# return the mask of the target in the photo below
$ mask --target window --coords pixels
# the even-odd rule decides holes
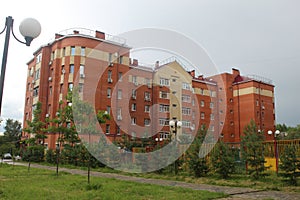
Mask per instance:
[[[182,95],[182,101],[185,102],[189,102],[187,103],[191,102],[191,97],[188,95]]]
[[[110,125],[108,124],[106,124],[106,134],[110,134]]]
[[[135,99],[136,99],[137,95],[137,92],[134,88],[132,91],[132,98]]]
[[[54,58],[54,53],[56,52],[52,51],[54,52],[51,52],[50,60],[52,61]]]
[[[29,100],[30,100],[28,96],[26,99],[26,104],[28,105],[29,104]]]
[[[36,80],[40,78],[40,69],[38,69],[35,71],[34,80]]]
[[[159,125],[162,126],[168,126],[169,124],[169,120],[165,118],[159,118]]]
[[[111,98],[111,88],[107,88],[107,98]]]
[[[136,119],[137,118],[133,117],[131,119],[131,125],[136,125]]]
[[[146,84],[149,89],[151,86],[151,80],[149,78],[145,78],[145,86]]]
[[[257,98],[256,102],[256,106],[259,106],[259,100]]]
[[[195,99],[192,99],[192,106],[195,106]]]
[[[75,54],[75,46],[71,46],[71,56],[74,56]]]
[[[169,137],[169,133],[167,132],[160,132],[159,135],[160,133],[160,138],[164,139],[168,139]]]
[[[169,112],[169,105],[165,105],[161,104],[159,106],[159,112]]]
[[[210,108],[213,109],[214,107],[214,102],[210,102]]]
[[[195,111],[192,111],[192,119],[195,119]]]
[[[33,97],[37,97],[39,93],[39,87],[35,87],[33,90]]]
[[[67,48],[63,47],[62,52],[62,56],[65,56],[66,49]]]
[[[81,56],[85,56],[85,52],[86,48],[85,47],[81,47]]]
[[[117,120],[122,120],[122,110],[123,109],[119,108],[117,110]]]
[[[182,114],[185,115],[191,115],[191,109],[186,107],[183,107],[182,110]]]
[[[40,63],[42,59],[42,55],[41,52],[38,56],[37,54],[36,60],[36,64]]]
[[[52,86],[50,86],[49,89],[49,96],[53,95],[52,94]]]
[[[70,64],[69,69],[69,73],[72,74],[74,73],[74,64]]]
[[[150,101],[151,100],[150,95],[150,93],[149,92],[145,92],[144,95],[146,101]]]
[[[182,85],[182,89],[187,90],[191,90],[190,84],[189,83],[183,82]]]
[[[230,97],[230,103],[234,102],[233,101],[232,97],[231,99]]]
[[[118,89],[117,97],[118,99],[122,99],[122,90],[120,89]]]
[[[169,86],[170,84],[169,79],[164,78],[160,78],[160,86]]]
[[[123,62],[123,56],[120,56],[119,59],[119,64],[122,64]]]
[[[132,76],[132,83],[137,84],[137,76]]]
[[[201,119],[205,119],[205,113],[203,112],[201,112],[200,117]]]
[[[182,121],[182,127],[185,128],[190,128],[191,126],[191,122],[189,121]]]
[[[118,79],[121,83],[122,79],[122,72],[118,72]]]
[[[201,100],[200,102],[200,106],[203,107],[205,106],[205,104],[204,100]]]
[[[145,105],[145,112],[150,112],[150,105]]]
[[[117,135],[121,135],[119,134],[121,133],[120,126],[117,126]]]
[[[204,95],[204,89],[201,88],[200,90],[200,94],[203,95]]]
[[[159,93],[159,97],[163,99],[168,99],[169,97],[169,93],[165,91],[160,91]]]
[[[131,107],[132,112],[133,111],[136,111],[136,104],[134,102]]]
[[[61,94],[63,91],[63,84],[60,84],[60,87],[59,90]]]
[[[214,120],[214,114],[210,114],[210,120]]]
[[[112,71],[110,70],[108,70],[108,79],[112,79]]]
[[[214,125],[211,125],[209,128],[210,131],[214,131],[215,129],[214,130]]]
[[[84,76],[84,65],[80,65],[80,77]]]
[[[216,97],[216,91],[214,91],[210,90],[210,96],[212,97]]]
[[[73,87],[73,83],[69,83],[68,86],[69,91],[72,91]]]
[[[231,108],[230,113],[231,114],[233,114],[233,110]]]
[[[110,53],[109,52],[108,59],[109,64],[113,63],[112,62],[112,54]]]
[[[150,119],[146,118],[145,120],[144,118],[144,124],[145,126],[149,126],[150,124]]]

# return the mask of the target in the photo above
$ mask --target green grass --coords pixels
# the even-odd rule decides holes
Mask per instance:
[[[7,199],[11,200],[16,199],[20,199],[24,200],[29,199],[75,199],[82,200],[87,199],[116,200],[120,199],[125,200],[136,200],[134,199],[146,200],[161,199],[159,200],[176,199],[212,199],[226,197],[226,195],[222,193],[216,193],[204,191],[196,191],[189,189],[183,188],[162,186],[138,183],[105,178],[91,177],[91,184],[87,185],[87,176],[74,175],[60,171],[59,176],[55,176],[55,172],[48,170],[37,169],[31,168],[29,174],[26,167],[3,165],[0,168],[0,199]]]
[[[282,181],[283,179],[282,177],[278,177],[275,172],[268,171],[269,175],[264,178],[257,180],[253,180],[250,176],[243,173],[237,174],[233,174],[227,179],[223,179],[219,177],[219,176],[215,174],[211,174],[205,177],[196,178],[190,175],[189,173],[181,171],[176,177],[173,173],[164,172],[160,174],[152,172],[146,173],[131,173],[119,171],[110,168],[104,167],[102,168],[96,168],[91,170],[106,173],[113,173],[125,175],[145,178],[158,179],[178,181],[191,183],[202,184],[206,184],[223,186],[240,187],[244,187],[256,189],[267,190],[283,191],[288,192],[300,192],[300,186],[293,186],[289,185]],[[81,167],[69,165],[60,165],[60,167],[87,170],[87,167]],[[56,166],[48,163],[40,163],[38,164],[50,166]]]

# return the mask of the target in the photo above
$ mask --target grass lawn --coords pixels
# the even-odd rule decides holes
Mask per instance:
[[[136,199],[145,200],[151,200],[155,199],[164,200],[170,199],[174,200],[179,199],[212,199],[226,197],[226,195],[222,193],[216,193],[204,191],[196,191],[184,188],[160,186],[156,185],[138,183],[105,178],[91,177],[91,184],[87,185],[87,176],[75,175],[67,173],[61,172],[57,178],[54,171],[31,168],[29,174],[26,167],[16,166],[11,166],[4,164],[0,166],[0,199],[20,199],[24,200],[29,199],[78,199],[82,200],[87,199],[119,200],[117,199],[127,200],[125,199],[132,200]]]
[[[211,175],[204,177],[196,178],[192,176],[186,172],[179,172],[179,174],[175,176],[173,173],[164,173],[160,174],[152,172],[146,173],[138,173],[136,174],[119,171],[105,167],[101,168],[92,169],[93,171],[97,171],[107,173],[114,173],[131,176],[156,179],[160,179],[178,181],[191,183],[202,184],[217,185],[221,186],[242,187],[246,187],[255,189],[268,190],[282,191],[289,192],[300,192],[300,186],[292,186],[287,183],[282,181],[283,177],[277,176],[275,172],[268,171],[269,175],[264,178],[258,180],[254,180],[248,175],[244,173],[238,174],[233,174],[227,179],[223,179],[216,175]],[[79,169],[86,170],[88,169],[85,167],[81,167],[69,165],[60,165],[60,167]],[[48,163],[40,163],[38,164],[50,166],[56,166]]]

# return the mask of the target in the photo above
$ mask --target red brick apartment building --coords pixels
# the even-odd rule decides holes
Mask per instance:
[[[28,67],[27,85],[25,99],[24,119],[23,126],[27,126],[26,121],[32,119],[33,110],[38,101],[42,103],[42,120],[54,117],[59,107],[59,101],[64,101],[63,105],[67,105],[66,94],[76,85],[79,89],[80,96],[85,100],[93,101],[96,110],[105,110],[111,115],[111,119],[101,126],[104,134],[111,140],[118,140],[125,134],[135,137],[142,137],[147,132],[153,139],[158,138],[167,139],[170,135],[170,128],[168,123],[170,119],[182,121],[182,128],[178,129],[178,135],[193,135],[203,124],[216,136],[221,136],[225,142],[236,143],[240,141],[244,126],[253,118],[261,131],[274,130],[275,123],[274,100],[274,85],[269,81],[261,78],[241,76],[238,69],[232,69],[232,73],[223,73],[210,77],[196,76],[194,71],[187,70],[175,58],[162,62],[158,62],[153,66],[140,66],[137,59],[130,59],[130,47],[126,45],[125,41],[98,31],[75,31],[64,34],[56,34],[53,41],[40,47],[34,54],[34,58],[27,63]],[[54,149],[58,138],[58,133],[47,133],[45,145]],[[23,137],[30,137],[27,133],[23,133]],[[273,139],[265,133],[267,140]]]

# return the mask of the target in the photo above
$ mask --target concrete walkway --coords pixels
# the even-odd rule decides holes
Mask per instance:
[[[281,199],[288,200],[300,200],[300,193],[291,193],[276,191],[264,191],[255,189],[238,187],[218,186],[214,185],[200,184],[196,184],[176,181],[156,179],[151,179],[131,176],[127,176],[118,174],[97,172],[91,172],[91,176],[99,177],[112,178],[119,180],[132,181],[142,183],[152,184],[166,186],[171,186],[178,187],[187,188],[195,190],[203,190],[215,192],[222,192],[231,196],[224,199],[233,200],[256,199],[268,199],[283,200]],[[72,174],[87,175],[87,171],[75,169],[59,168],[59,171],[67,172]],[[35,164],[31,164],[31,167],[36,168],[51,170],[55,171],[56,167],[47,166]],[[15,162],[14,165],[27,166],[27,163],[23,163]],[[8,164],[13,164],[12,162]]]

